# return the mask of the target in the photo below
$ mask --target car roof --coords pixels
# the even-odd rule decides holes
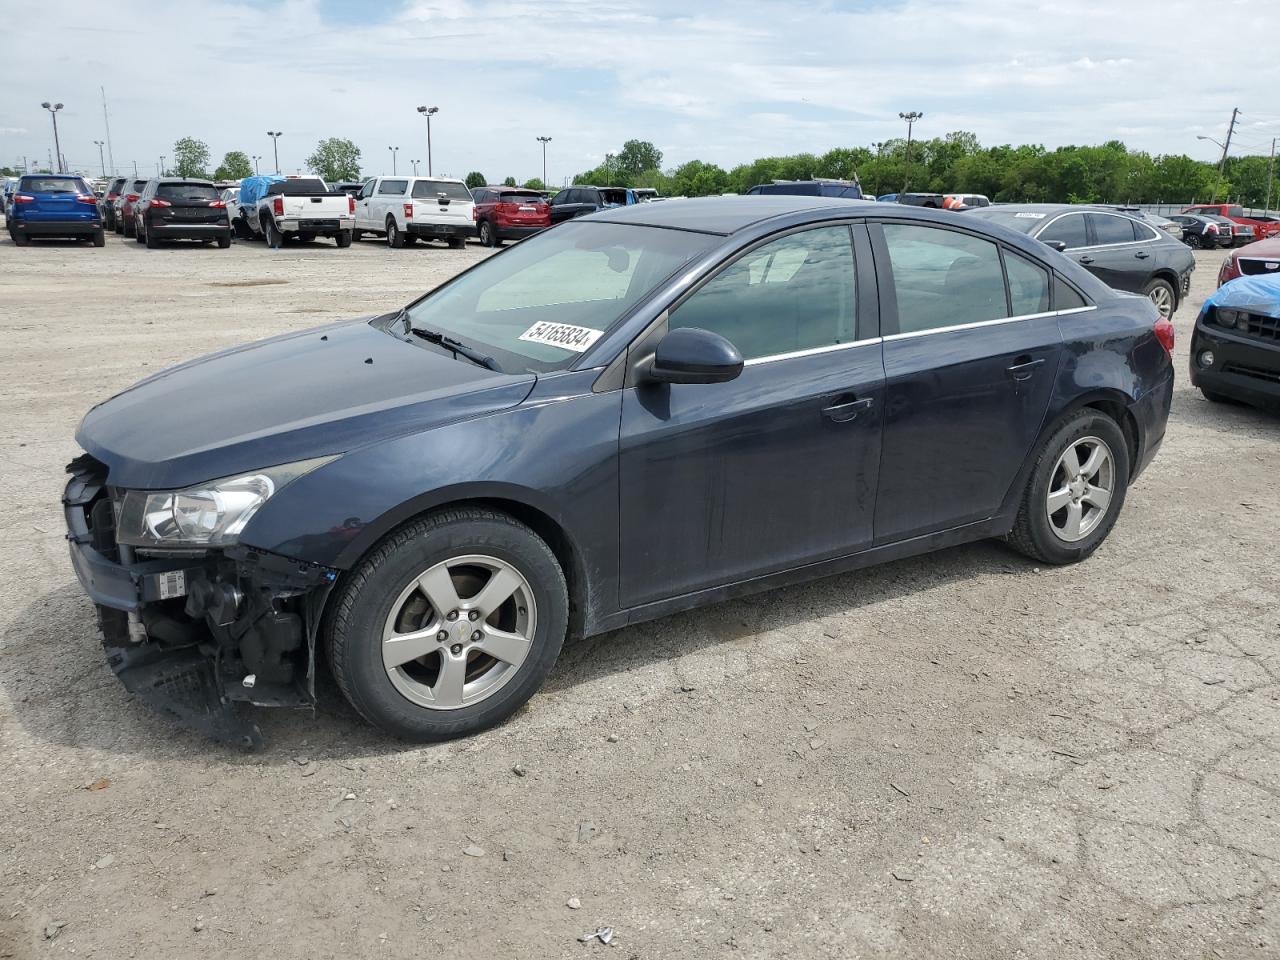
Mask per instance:
[[[824,197],[811,197],[787,194],[710,197],[669,200],[661,204],[641,204],[593,213],[582,219],[602,220],[693,231],[727,236],[766,220],[793,214],[816,213],[822,211],[877,213],[885,216],[885,210],[872,208],[866,201]]]
[[[208,185],[212,185],[212,181],[207,179],[190,177],[163,177],[153,180],[159,184],[179,184],[192,183]]]

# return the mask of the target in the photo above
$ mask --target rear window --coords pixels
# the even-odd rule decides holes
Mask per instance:
[[[202,183],[168,183],[157,186],[157,197],[168,199],[191,200],[219,200],[219,193],[212,184]]]
[[[496,200],[503,203],[524,204],[534,204],[544,202],[541,194],[532,190],[527,191],[507,191],[497,195]]]
[[[1044,224],[1050,215],[1041,211],[1024,211],[1011,210],[994,207],[985,207],[973,212],[972,217],[989,220],[1002,226],[1024,233],[1031,233]]]
[[[297,178],[271,183],[267,192],[271,196],[281,195],[292,196],[326,195],[330,192],[324,182],[317,178]]]
[[[472,201],[472,195],[464,183],[448,181],[420,180],[414,182],[411,196],[416,199],[433,199],[444,197],[451,200]]]
[[[70,177],[23,177],[19,189],[26,192],[52,194],[88,194],[92,192],[82,179]]]
[[[1226,213],[1228,217],[1244,218],[1245,217],[1242,206],[1231,206],[1227,208]]]

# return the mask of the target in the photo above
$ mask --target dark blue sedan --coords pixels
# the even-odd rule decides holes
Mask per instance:
[[[137,696],[223,739],[252,744],[260,737],[244,704],[311,705],[318,647],[325,650],[340,687],[362,716],[401,738],[430,740],[469,734],[499,722],[527,701],[552,669],[567,634],[591,635],[700,605],[992,536],[1045,564],[1086,559],[1112,531],[1129,486],[1153,458],[1164,436],[1173,385],[1172,328],[1148,299],[1117,293],[1050,247],[976,217],[839,200],[779,196],[693,200],[631,206],[572,221],[504,250],[395,313],[295,333],[201,358],[151,377],[91,410],[76,435],[85,453],[70,465],[65,507],[76,573],[97,606],[109,663]]]

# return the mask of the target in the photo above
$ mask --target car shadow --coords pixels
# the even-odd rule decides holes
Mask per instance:
[[[300,751],[338,761],[398,753],[414,747],[384,734],[363,720],[342,697],[322,655],[317,657],[317,710],[259,709],[252,714],[264,734],[265,746],[252,754],[221,745],[149,709],[124,690],[107,664],[99,640],[94,610],[78,583],[70,582],[33,600],[0,636],[6,662],[0,681],[18,725],[34,739],[66,746],[172,761],[285,764]],[[849,613],[867,605],[985,575],[1028,571],[1030,561],[989,540],[729,601],[568,643],[544,690],[557,693],[603,678],[639,670],[659,662],[671,662],[770,631]],[[531,707],[525,707],[507,724],[518,724]]]

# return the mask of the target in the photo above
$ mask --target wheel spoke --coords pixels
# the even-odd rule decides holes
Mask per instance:
[[[1070,538],[1075,539],[1080,536],[1082,523],[1083,511],[1082,505],[1078,503],[1071,503],[1067,508],[1067,517],[1066,522],[1063,528],[1063,533]]]
[[[1105,447],[1101,444],[1096,444],[1091,450],[1084,464],[1079,468],[1081,474],[1086,480],[1091,479],[1096,475],[1108,457]]]
[[[466,676],[466,659],[445,654],[440,657],[441,663],[438,677],[431,690],[434,701],[439,707],[452,707],[461,706],[463,699],[463,688]]]
[[[1065,487],[1051,493],[1048,497],[1048,513],[1053,514],[1069,504],[1072,498],[1072,494],[1069,488]]]
[[[482,639],[475,644],[475,648],[503,662],[516,666],[522,663],[530,648],[530,641],[520,634],[506,631],[485,624],[482,633]]]
[[[495,570],[486,584],[476,595],[467,601],[468,607],[479,611],[482,619],[486,619],[511,596],[520,585],[520,579],[510,568],[502,567]]]
[[[393,633],[389,627],[383,642],[383,663],[389,668],[395,668],[424,656],[438,648],[435,629],[417,631],[401,634]]]
[[[1080,472],[1080,466],[1077,451],[1075,445],[1070,445],[1062,456],[1061,461],[1063,467],[1067,474],[1068,479],[1073,480],[1079,476]]]
[[[429,570],[420,577],[418,582],[420,588],[439,615],[443,616],[459,607],[460,602],[447,565],[439,564]]]
[[[1111,492],[1105,488],[1090,486],[1085,492],[1083,496],[1083,500],[1089,503],[1100,511],[1104,511],[1108,508],[1111,498]]]

